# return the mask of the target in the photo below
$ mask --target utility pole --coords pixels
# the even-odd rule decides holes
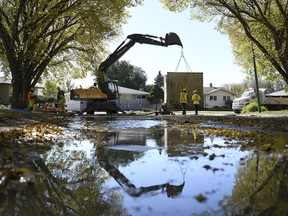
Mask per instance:
[[[258,107],[258,111],[260,114],[261,110],[261,107],[259,91],[258,81],[257,70],[256,65],[256,61],[254,52],[253,41],[252,44],[252,51],[253,57],[254,73],[255,77],[256,91],[257,101]]]

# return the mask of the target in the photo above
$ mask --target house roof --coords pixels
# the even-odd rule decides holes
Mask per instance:
[[[142,91],[128,88],[124,87],[118,86],[119,94],[120,94],[124,95],[122,94],[137,95],[147,95],[150,93]]]
[[[203,87],[203,94],[206,95],[213,93],[217,91],[225,91],[233,95],[234,95],[234,93],[230,91],[223,87]]]

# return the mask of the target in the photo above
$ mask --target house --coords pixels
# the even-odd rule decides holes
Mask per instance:
[[[232,109],[232,107],[230,107],[229,103],[230,101],[232,105],[232,102],[235,98],[235,94],[232,92],[223,87],[213,87],[212,83],[210,83],[209,87],[203,87],[203,93],[204,99],[203,97],[204,107],[206,109],[217,109],[221,108]],[[227,104],[228,102],[228,106]]]
[[[11,80],[6,80],[2,78],[0,78],[0,104],[6,105],[10,104],[10,99],[12,95],[12,89]]]
[[[148,100],[147,97],[149,94],[148,92],[141,91],[128,88],[119,86],[118,87],[120,98],[117,102],[116,104],[123,110],[141,110],[144,108],[151,108],[151,105]]]
[[[10,100],[12,96],[12,88],[11,79],[6,79],[0,78],[0,104],[7,105],[11,104],[10,103]],[[41,94],[42,86],[41,88],[38,84],[35,88],[35,90],[34,94],[36,95],[40,95]]]

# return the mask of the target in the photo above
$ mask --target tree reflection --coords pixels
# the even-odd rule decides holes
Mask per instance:
[[[288,163],[287,159],[284,155],[277,153],[266,154],[264,153],[256,152],[256,156],[251,154],[247,161],[247,167],[243,167],[243,169],[239,169],[237,177],[237,181],[234,187],[233,193],[231,197],[227,198],[227,204],[223,206],[228,212],[232,212],[236,215],[288,215]]]
[[[30,162],[29,168],[32,172],[22,173],[17,173],[13,172],[7,173],[5,180],[1,185],[0,198],[1,202],[0,207],[0,214],[3,215],[90,215],[128,215],[121,205],[122,201],[122,197],[104,187],[104,184],[108,177],[99,166],[95,165],[93,161],[84,152],[78,151],[74,151],[69,155],[60,148],[51,153],[53,153],[52,157],[45,156],[37,159]]]

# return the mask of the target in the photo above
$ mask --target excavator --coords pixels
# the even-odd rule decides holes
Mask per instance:
[[[132,47],[137,43],[153,45],[167,47],[171,45],[178,45],[183,48],[182,42],[179,37],[176,33],[171,32],[166,34],[165,38],[155,36],[146,34],[132,34],[127,37],[117,48],[114,52],[107,57],[100,65],[96,73],[96,83],[91,87],[86,89],[80,88],[72,89],[70,93],[70,99],[85,102],[86,104],[81,112],[81,114],[85,112],[88,114],[94,114],[95,111],[106,111],[107,114],[116,113],[120,112],[125,113],[121,108],[116,105],[116,102],[119,98],[119,93],[118,86],[116,82],[108,79],[107,75],[107,71],[111,65],[112,65],[118,60]]]

